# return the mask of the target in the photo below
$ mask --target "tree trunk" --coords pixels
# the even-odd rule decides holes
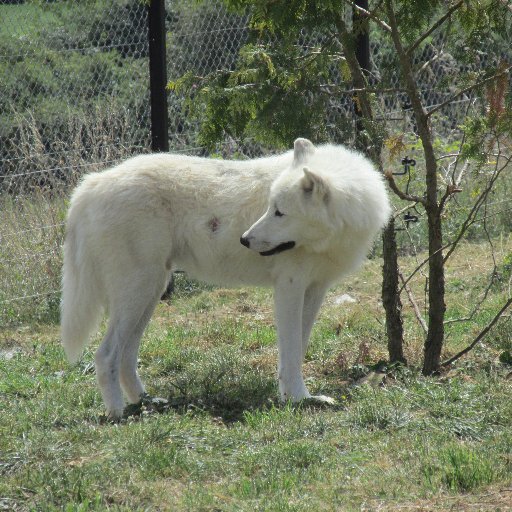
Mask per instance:
[[[405,364],[406,360],[403,353],[403,329],[402,306],[399,291],[399,279],[397,250],[395,234],[394,219],[392,219],[383,233],[383,268],[382,297],[386,318],[386,329],[389,358],[390,362],[401,362]],[[359,122],[357,142],[358,148],[365,152],[382,173],[382,165],[381,154],[382,144],[380,136],[376,133],[370,134],[368,139],[364,141],[365,134],[362,128],[362,119],[368,121],[368,129],[373,130],[375,121],[369,95],[365,90],[367,84],[360,60],[356,54],[352,36],[349,32],[341,16],[336,23],[345,57],[351,73],[354,87],[358,89],[356,107],[356,111],[359,117]],[[369,58],[365,65],[369,69]]]
[[[428,332],[424,347],[424,362],[422,371],[424,375],[430,375],[438,371],[440,367],[441,358],[441,354],[444,338],[444,315],[446,307],[444,302],[445,292],[444,266],[442,248],[442,240],[441,217],[437,207],[428,210],[429,246],[429,280],[428,295],[429,301]]]
[[[417,127],[417,131],[422,143],[425,159],[426,181],[426,193],[424,205],[427,213],[429,241],[429,316],[427,337],[425,341],[423,374],[429,375],[439,370],[441,362],[440,358],[444,339],[444,315],[445,311],[444,294],[444,264],[442,250],[442,224],[441,220],[442,206],[438,203],[437,163],[433,146],[433,136],[430,124],[430,119],[422,103],[421,95],[416,81],[410,56],[406,52],[402,44],[394,11],[392,0],[386,0],[386,9],[388,13],[392,39],[399,58],[401,70],[412,106]]]
[[[397,256],[397,250],[394,219],[392,218],[383,233],[383,271],[382,294],[383,305],[386,313],[386,329],[388,344],[389,359],[391,363],[399,362],[405,364],[407,362],[403,352],[403,330],[402,307],[399,291],[399,274]]]

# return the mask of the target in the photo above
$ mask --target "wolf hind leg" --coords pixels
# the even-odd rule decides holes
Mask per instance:
[[[121,356],[120,369],[120,381],[121,387],[125,394],[129,403],[137,403],[145,393],[145,388],[138,374],[137,369],[138,354],[142,336],[149,322],[160,297],[158,294],[148,305],[135,328],[131,337],[126,344]]]
[[[119,379],[119,370],[121,355],[121,344],[122,330],[121,325],[127,321],[120,318],[111,317],[107,332],[95,355],[96,376],[97,380],[105,407],[107,416],[112,419],[119,419],[122,415],[124,407],[124,402]]]
[[[147,267],[138,278],[130,275],[128,284],[115,292],[110,298],[110,320],[107,333],[96,353],[96,369],[97,379],[106,409],[107,416],[112,419],[119,419],[122,415],[124,407],[123,388],[130,402],[136,402],[144,392],[144,387],[137,373],[137,358],[141,337],[165,286],[166,273],[165,269],[154,269],[151,273]]]

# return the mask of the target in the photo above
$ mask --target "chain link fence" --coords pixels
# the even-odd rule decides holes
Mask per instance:
[[[169,81],[176,80],[189,71],[201,77],[220,69],[231,69],[235,64],[240,47],[248,40],[248,16],[229,13],[219,2],[207,2],[199,3],[189,0],[180,2],[166,2],[168,35],[167,40],[167,71]],[[172,150],[198,154],[204,154],[203,148],[197,145],[197,127],[188,117],[182,96],[169,91],[168,98],[169,128],[169,142]],[[240,149],[236,141],[225,141],[223,145],[225,155],[234,155]],[[254,156],[249,153],[243,152],[248,156]]]
[[[100,170],[133,154],[149,151],[151,147],[147,1],[137,0],[0,0],[0,324],[58,320],[61,254],[66,204],[70,191],[83,173]],[[219,2],[166,1],[167,75],[171,81],[189,71],[202,76],[219,69],[232,69],[239,50],[248,38],[247,16],[228,12]],[[414,131],[406,94],[397,90],[399,83],[393,50],[372,35],[372,81],[391,90],[379,96],[380,113],[391,131]],[[454,92],[454,78],[461,65],[446,48],[442,35],[434,33],[426,54],[418,56],[418,65],[423,62],[423,94],[427,105],[439,105]],[[168,99],[170,150],[206,155],[197,142],[197,125],[188,117],[182,96],[170,93]],[[335,142],[352,142],[355,128],[352,95],[342,94],[330,99],[326,114],[327,134]],[[446,141],[453,140],[468,109],[483,109],[479,98],[466,94],[440,112],[437,126]],[[227,140],[221,145],[224,156],[252,157],[260,154],[262,148],[248,141]],[[305,48],[314,47],[319,35],[305,35]]]
[[[69,192],[83,173],[99,170],[135,153],[148,151],[150,141],[147,16],[147,8],[141,1],[0,1],[0,325],[58,318],[61,254],[66,203]]]

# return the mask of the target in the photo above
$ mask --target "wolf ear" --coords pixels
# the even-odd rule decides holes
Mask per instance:
[[[297,138],[294,143],[294,156],[293,165],[297,166],[304,163],[308,157],[310,155],[314,153],[315,149],[314,145],[308,139],[302,138]]]
[[[303,168],[304,175],[301,181],[302,190],[305,194],[321,198],[326,203],[329,199],[329,187],[326,181],[320,176],[314,172],[310,171],[308,167]]]

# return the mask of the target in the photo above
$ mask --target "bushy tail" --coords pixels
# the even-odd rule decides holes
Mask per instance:
[[[100,294],[100,288],[95,277],[94,267],[87,249],[77,235],[76,227],[70,219],[64,247],[64,259],[62,285],[61,314],[61,334],[62,344],[69,362],[76,362],[87,345],[92,331],[96,329],[103,309]]]

